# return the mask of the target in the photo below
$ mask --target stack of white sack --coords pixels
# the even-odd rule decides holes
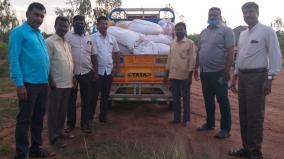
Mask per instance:
[[[167,34],[162,34],[166,32],[165,31],[161,26],[155,23],[143,20],[135,19],[137,20],[129,21],[122,21],[115,23],[116,27],[111,27],[108,29],[108,33],[109,33],[115,37],[119,45],[120,50],[122,53],[145,54],[168,54],[170,51],[170,44],[172,41],[172,37],[168,35],[170,31],[168,30]],[[165,26],[167,21],[162,23]],[[172,24],[171,22],[166,24]],[[171,28],[172,27],[168,27],[168,29]]]
[[[116,26],[112,26],[108,28],[107,32],[116,38],[116,39],[118,43],[123,45],[127,47],[130,51],[133,51],[134,47],[134,45],[137,43],[141,43],[139,42],[144,41],[145,37],[144,35],[130,30],[121,28]]]
[[[164,32],[163,31],[163,30],[161,26],[155,23],[149,21],[137,19],[133,20],[128,26],[128,29],[133,31],[141,33],[145,35],[158,35]]]

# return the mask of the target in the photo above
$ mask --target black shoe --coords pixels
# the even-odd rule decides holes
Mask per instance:
[[[63,130],[67,133],[68,133],[74,130],[76,128],[74,127],[69,127],[69,126]]]
[[[182,125],[183,127],[187,127],[188,125],[188,121],[184,122],[182,122]]]
[[[213,130],[214,128],[214,126],[210,126],[206,123],[201,126],[202,127],[197,128],[197,131],[204,131]]]
[[[243,148],[241,148],[239,149],[233,150],[229,152],[230,157],[231,156],[238,157],[245,157],[243,158],[247,157],[250,157],[250,155],[249,151]]]
[[[57,140],[54,141],[50,144],[53,146],[57,148],[63,148],[67,147],[67,144],[57,139]]]
[[[31,152],[29,152],[29,157],[38,157],[39,158],[52,157],[56,155],[54,152],[50,152],[42,148],[39,148],[38,151],[34,152],[29,151]]]
[[[251,155],[248,159],[263,159],[263,156],[255,156]]]
[[[99,119],[101,123],[107,123],[108,121],[108,120],[104,118],[101,118]]]
[[[173,120],[168,123],[173,124],[177,124],[182,122],[178,120],[177,120]]]
[[[87,133],[85,134],[89,134],[93,132],[92,131],[90,127],[81,127],[82,132]]]
[[[214,137],[218,139],[224,139],[230,136],[230,134],[228,130],[222,130],[218,132]]]

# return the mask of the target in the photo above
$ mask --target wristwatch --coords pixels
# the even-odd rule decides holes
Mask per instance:
[[[268,75],[267,78],[269,80],[273,80],[274,78],[274,76],[270,75]]]

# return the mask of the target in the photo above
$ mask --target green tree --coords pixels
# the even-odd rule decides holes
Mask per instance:
[[[84,15],[86,19],[87,27],[86,27],[88,32],[90,29],[90,24],[92,24],[93,18],[91,1],[89,0],[69,0],[66,2],[64,3],[68,6],[65,8],[58,8],[58,6],[55,10],[55,13],[56,15],[65,16],[67,17],[70,23],[72,23],[72,20],[75,15]],[[70,30],[72,27],[72,25],[70,25]]]
[[[282,20],[282,18],[278,17],[274,20],[273,26],[276,28],[277,31],[283,31],[284,26]]]
[[[279,42],[282,54],[283,56],[284,52],[284,33],[283,28],[284,30],[284,25],[282,19],[283,18],[278,17],[274,20],[273,25],[273,26],[276,30],[276,32]]]
[[[122,1],[120,0],[96,0],[96,6],[93,11],[94,11],[94,16],[97,17],[102,16],[106,16],[110,13],[112,9],[120,7],[122,5]]]
[[[66,3],[67,7],[65,8],[56,8],[55,10],[55,14],[57,15],[66,16],[72,24],[72,18],[76,15],[78,14],[83,15],[86,17],[87,29],[87,31],[91,31],[90,27],[91,27],[97,17],[103,15],[107,15],[113,8],[120,7],[122,4],[121,0],[96,0],[95,8],[93,9],[92,10],[92,5],[90,0],[68,0]],[[71,24],[70,26],[70,30],[72,28]]]
[[[198,36],[200,35],[196,34],[190,34],[192,35],[188,35],[188,38],[192,40],[195,44],[196,46],[198,42]]]
[[[11,10],[11,5],[9,1],[10,0],[0,0],[0,41],[2,41],[6,42],[8,39],[8,34],[11,29],[17,25],[18,25],[18,21],[13,10]]]

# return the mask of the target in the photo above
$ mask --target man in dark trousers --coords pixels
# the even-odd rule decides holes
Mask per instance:
[[[102,16],[97,19],[97,22],[98,32],[92,35],[92,40],[93,40],[96,47],[97,54],[98,58],[98,71],[99,79],[97,83],[96,82],[97,88],[96,86],[97,90],[95,94],[95,100],[96,98],[95,105],[96,105],[99,92],[101,93],[100,107],[100,111],[99,120],[104,123],[108,121],[107,117],[108,107],[108,100],[110,92],[112,81],[112,74],[114,74],[118,72],[119,66],[119,48],[116,40],[112,35],[108,34],[107,35],[108,20],[106,17]],[[93,114],[95,113],[94,111]]]
[[[221,117],[221,125],[220,123],[221,130],[214,136],[219,139],[226,138],[230,136],[231,124],[231,118],[230,105],[228,95],[228,82],[230,79],[230,69],[233,61],[234,35],[232,29],[231,29],[222,23],[221,11],[220,8],[214,7],[209,9],[208,18],[208,27],[203,30],[200,35],[198,46],[198,57],[196,61],[196,69],[194,74],[196,79],[198,79],[198,68],[200,65],[200,75],[204,100],[206,111],[207,117],[206,121],[197,131],[203,131],[212,130],[215,126],[215,97],[216,97],[220,107]]]
[[[74,31],[67,33],[66,38],[71,47],[71,51],[74,64],[74,71],[75,77],[80,87],[81,107],[81,118],[80,125],[83,132],[87,133],[91,133],[91,129],[89,121],[91,114],[93,105],[92,104],[93,92],[94,86],[93,88],[93,83],[97,76],[97,60],[96,51],[90,36],[86,34],[85,29],[86,26],[85,17],[81,15],[76,15],[73,19],[73,25]],[[68,105],[67,118],[67,123],[68,127],[67,132],[69,132],[75,128],[76,118],[76,103],[72,103]],[[76,88],[74,89],[70,97],[72,102],[77,94]]]
[[[247,157],[250,159],[263,159],[261,150],[263,135],[263,127],[265,107],[265,97],[271,93],[272,82],[276,75],[280,72],[282,65],[282,58],[278,40],[275,31],[270,27],[263,25],[258,21],[259,11],[259,6],[254,1],[243,4],[242,9],[244,21],[248,24],[248,29],[241,32],[239,40],[239,47],[234,76],[232,82],[231,89],[234,93],[238,93],[239,99],[239,112],[241,135],[242,143],[243,147],[241,149],[235,150],[229,153],[232,156],[243,157]],[[237,79],[238,81],[238,92],[236,86]]]
[[[39,3],[31,3],[26,13],[27,18],[27,22],[25,22],[11,31],[9,39],[9,59],[11,79],[15,81],[17,89],[17,94],[19,101],[19,112],[16,119],[16,129],[15,133],[16,147],[16,154],[15,159],[26,159],[28,152],[30,157],[45,157],[54,156],[56,153],[51,153],[41,148],[42,140],[43,120],[45,112],[48,93],[48,85],[49,63],[48,51],[43,37],[39,29],[39,28],[43,21],[46,11],[45,7]],[[31,145],[29,149],[29,129],[31,136]]]

